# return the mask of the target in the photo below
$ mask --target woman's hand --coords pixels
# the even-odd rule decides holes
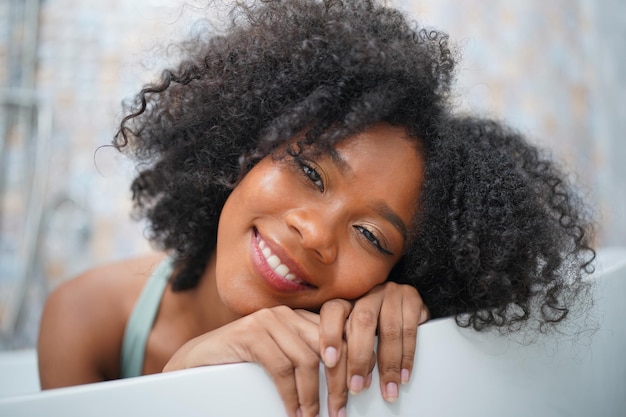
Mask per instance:
[[[312,417],[319,414],[319,315],[306,311],[295,311],[284,305],[271,308],[263,309],[189,341],[176,352],[165,366],[164,371],[168,371],[208,365],[244,362],[255,362],[261,364],[272,378],[285,405],[288,415],[292,417]],[[344,344],[340,341],[335,345],[341,350],[345,350]],[[337,372],[342,372],[340,365]]]
[[[380,377],[380,387],[384,400],[392,402],[398,399],[399,384],[407,383],[412,371],[416,346],[417,326],[429,319],[429,313],[415,287],[388,282],[374,288],[354,303],[338,299],[328,301],[322,307],[320,313],[320,349],[327,371],[343,361],[347,361],[347,374],[345,383],[351,393],[357,394],[371,385],[371,375],[376,359],[374,348],[375,338],[377,330],[379,335],[377,354],[378,366]],[[343,344],[344,336],[347,343],[347,357],[342,357],[343,351],[339,349]],[[329,406],[331,400],[329,389]]]

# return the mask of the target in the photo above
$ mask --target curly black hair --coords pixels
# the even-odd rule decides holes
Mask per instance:
[[[425,181],[408,250],[389,276],[389,280],[416,286],[433,317],[455,315],[459,324],[480,329],[493,326],[508,328],[527,321],[536,310],[541,324],[559,322],[567,315],[574,296],[580,291],[595,254],[591,246],[592,226],[585,208],[557,166],[517,133],[496,121],[455,115],[449,99],[456,58],[445,33],[416,25],[399,11],[370,0],[264,0],[256,4],[238,3],[233,11],[231,25],[222,33],[205,33],[184,43],[185,57],[175,69],[165,70],[159,80],[144,87],[128,108],[112,144],[136,157],[140,171],[132,186],[136,217],[148,219],[151,242],[172,253],[178,270],[171,283],[175,292],[196,287],[215,245],[220,211],[233,188],[253,165],[305,129],[307,142],[321,149],[331,149],[338,141],[379,121],[402,126],[423,146],[426,163]]]

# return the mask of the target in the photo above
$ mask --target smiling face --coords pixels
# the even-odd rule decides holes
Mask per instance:
[[[380,123],[340,142],[332,155],[323,154],[314,158],[307,158],[305,151],[296,157],[288,155],[282,158],[266,157],[253,168],[235,188],[224,206],[219,223],[216,260],[216,283],[220,298],[231,312],[244,315],[266,307],[285,305],[295,308],[315,309],[331,298],[355,299],[361,296],[376,285],[384,282],[392,268],[403,254],[406,234],[414,216],[424,173],[423,155],[417,150],[415,139],[408,138],[404,128]]]

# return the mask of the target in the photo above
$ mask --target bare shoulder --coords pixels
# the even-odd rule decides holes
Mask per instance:
[[[101,381],[119,377],[119,354],[125,326],[136,300],[145,282],[162,258],[163,254],[154,254],[148,256],[121,261],[89,270],[62,284],[51,293],[46,302],[42,316],[38,346],[39,365],[42,388],[49,388]]]
[[[55,304],[56,299],[60,299],[66,307],[78,306],[91,307],[102,305],[107,306],[107,316],[114,311],[123,310],[127,302],[132,307],[137,296],[149,276],[163,258],[163,254],[152,254],[146,256],[124,260],[91,269],[86,271],[74,278],[65,282],[53,291],[47,302]],[[95,313],[93,308],[89,310]]]

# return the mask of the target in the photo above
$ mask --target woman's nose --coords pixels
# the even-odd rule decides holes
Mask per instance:
[[[323,263],[330,264],[336,259],[338,250],[337,243],[337,239],[339,231],[333,226],[336,222],[331,213],[325,212],[323,210],[298,208],[290,210],[286,213],[285,218],[288,227],[297,234],[303,247],[314,252],[317,258]]]

